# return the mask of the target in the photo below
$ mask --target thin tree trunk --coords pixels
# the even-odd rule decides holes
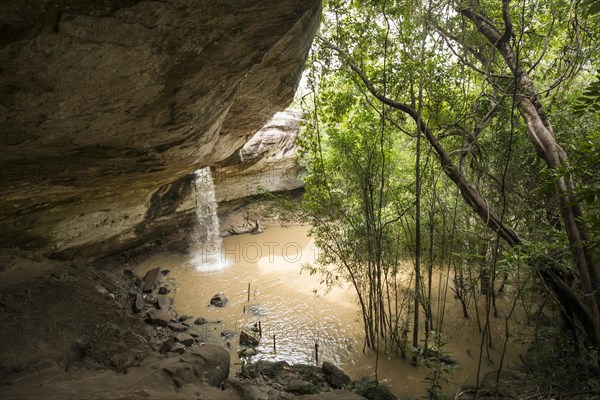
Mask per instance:
[[[592,261],[587,248],[581,241],[589,239],[577,222],[577,218],[581,215],[580,207],[567,189],[569,185],[563,176],[557,183],[566,196],[558,198],[575,261],[580,272],[580,278],[588,300],[585,304],[570,286],[565,283],[559,273],[550,269],[540,269],[539,273],[545,283],[552,291],[560,305],[577,316],[592,344],[596,347],[600,346],[600,290],[598,280],[600,272]],[[428,141],[435,151],[444,173],[457,185],[464,200],[487,226],[496,233],[512,247],[521,248],[523,243],[518,234],[504,223],[489,206],[487,202],[454,164],[448,153],[444,150],[439,141],[414,107],[391,99],[379,93],[363,71],[350,61],[345,53],[338,47],[318,35],[317,36],[324,44],[340,54],[365,85],[368,91],[382,103],[406,113],[416,122],[418,129]],[[529,126],[529,119],[541,122],[541,118],[528,98],[519,102],[526,105],[518,109],[527,111],[525,119]],[[545,149],[537,141],[530,128],[529,133],[536,149]],[[562,150],[552,138],[554,154]],[[551,140],[545,135],[544,140]]]
[[[420,304],[420,294],[421,290],[420,286],[421,280],[421,273],[420,269],[421,257],[421,228],[420,211],[421,191],[420,158],[421,135],[419,132],[417,135],[416,157],[415,166],[416,188],[415,197],[415,252],[415,290],[414,307],[413,330],[413,348],[415,351],[418,347],[419,322]],[[417,364],[417,353],[413,351],[412,364],[416,366]]]
[[[534,83],[525,69],[518,56],[510,44],[510,39],[512,35],[512,24],[508,11],[508,0],[503,0],[503,17],[505,30],[502,34],[489,18],[468,8],[462,8],[458,10],[473,23],[479,32],[496,48],[515,77],[517,100],[519,111],[527,126],[528,135],[538,156],[545,161],[549,168],[559,171],[563,167],[568,165],[568,158],[566,153],[557,142],[551,125],[538,97]],[[582,212],[579,204],[573,193],[574,183],[566,174],[562,174],[555,183],[555,199],[559,205],[570,247],[579,275],[584,296],[589,306],[594,332],[586,332],[597,346],[600,335],[600,266],[593,261],[592,251],[588,246],[589,237],[581,221]]]

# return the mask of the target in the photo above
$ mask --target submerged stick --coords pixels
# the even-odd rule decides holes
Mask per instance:
[[[277,335],[273,334],[273,349],[276,354],[276,336]]]
[[[248,283],[247,301],[248,302],[250,302],[251,289],[251,285],[252,284]]]
[[[319,346],[318,341],[315,341],[315,353],[316,363],[318,366],[319,360]]]
[[[262,337],[262,330],[261,321],[259,319],[258,323],[259,335],[259,337]]]

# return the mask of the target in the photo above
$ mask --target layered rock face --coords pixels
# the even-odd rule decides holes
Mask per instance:
[[[158,237],[156,233],[181,228],[177,211],[191,191],[190,172],[223,161],[243,146],[249,136],[292,100],[320,15],[320,0],[175,0],[167,2],[130,0],[100,0],[89,2],[65,0],[26,1],[4,0],[0,7],[0,61],[0,110],[1,138],[0,247],[40,248],[47,254],[72,254],[76,250],[90,256],[112,252]]]
[[[217,201],[221,202],[234,200],[258,194],[263,191],[278,192],[296,189],[304,186],[304,182],[299,178],[304,168],[298,163],[296,139],[299,132],[302,114],[300,110],[288,109],[282,112],[278,112],[265,126],[255,133],[245,145],[217,167],[214,176]]]

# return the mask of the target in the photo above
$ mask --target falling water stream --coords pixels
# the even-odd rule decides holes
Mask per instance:
[[[229,265],[226,259],[221,256],[221,248],[222,240],[220,235],[219,222],[217,214],[217,205],[213,180],[210,167],[206,167],[195,172],[196,214],[196,225],[194,233],[192,251],[193,257],[190,262],[199,271],[207,272],[212,271],[217,271],[225,268]]]
[[[195,326],[203,342],[221,344],[231,348],[233,370],[240,368],[240,360],[237,355],[239,331],[260,321],[263,333],[258,349],[259,353],[250,360],[284,360],[290,363],[317,364],[315,342],[319,343],[318,352],[319,363],[326,360],[336,363],[354,379],[375,376],[375,352],[363,352],[364,334],[358,307],[350,286],[336,287],[326,293],[318,276],[310,274],[301,267],[316,261],[318,251],[308,234],[309,226],[273,227],[258,235],[242,235],[225,237],[217,248],[200,245],[221,240],[213,234],[219,230],[210,219],[216,216],[216,206],[202,204],[206,201],[214,201],[214,192],[201,185],[213,184],[209,172],[198,173],[199,213],[199,230],[208,232],[191,255],[164,253],[152,257],[135,268],[140,275],[157,266],[171,271],[166,278],[176,286],[173,291],[174,307],[179,314],[218,322]],[[476,319],[463,319],[460,304],[449,294],[445,314],[445,337],[448,342],[443,351],[451,353],[459,365],[444,387],[452,396],[458,385],[474,384],[481,338]],[[391,387],[392,391],[401,398],[426,395],[428,370],[423,367],[412,367],[409,361],[392,354],[381,354],[378,361],[378,379]],[[497,369],[504,330],[504,318],[497,318],[491,322],[491,331],[497,347],[489,349],[490,359],[484,358],[482,368],[483,374]],[[525,324],[512,325],[509,351],[505,357],[505,368],[515,367],[521,349],[520,342],[529,331]],[[230,301],[224,309],[208,305],[213,294],[223,291]],[[498,297],[497,302],[499,310],[511,308],[509,298]],[[445,275],[437,274],[434,292],[445,285]],[[404,284],[409,284],[411,266],[407,263]]]

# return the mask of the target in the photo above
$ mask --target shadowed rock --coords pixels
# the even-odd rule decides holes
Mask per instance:
[[[158,277],[161,271],[159,267],[150,270],[146,272],[146,273],[143,280],[144,281],[143,290],[146,293],[151,293],[153,290],[155,285],[156,285]]]
[[[322,366],[322,370],[331,386],[335,388],[342,388],[350,383],[350,378],[346,373],[332,363],[325,361]]]
[[[179,232],[193,214],[188,173],[224,160],[237,150],[278,111],[291,103],[320,17],[320,0],[268,0],[257,2],[179,0],[175,2],[151,1],[4,1],[0,21],[3,33],[0,43],[1,71],[0,122],[2,126],[0,167],[2,175],[0,247],[41,248],[69,259],[77,253],[85,257],[102,255],[160,240],[165,232]]]

